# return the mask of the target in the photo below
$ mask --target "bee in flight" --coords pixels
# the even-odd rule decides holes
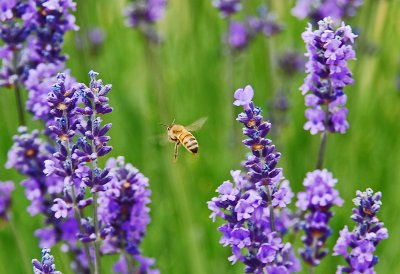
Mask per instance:
[[[199,146],[196,139],[190,131],[194,131],[199,129],[203,126],[207,119],[207,117],[204,117],[197,120],[191,124],[187,126],[183,126],[179,124],[175,124],[174,121],[169,125],[163,125],[167,127],[168,140],[175,142],[174,157],[174,161],[178,160],[177,159],[179,146],[181,143],[183,147],[193,154],[197,154]]]

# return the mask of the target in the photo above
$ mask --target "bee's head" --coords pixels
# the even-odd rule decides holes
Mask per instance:
[[[174,119],[172,123],[168,125],[169,124],[165,124],[161,123],[160,125],[165,126],[167,129],[168,132],[172,127],[174,125],[175,119]]]

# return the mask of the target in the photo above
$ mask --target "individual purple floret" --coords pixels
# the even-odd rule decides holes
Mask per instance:
[[[150,221],[148,204],[150,203],[150,193],[148,179],[130,164],[125,164],[123,156],[116,159],[112,158],[108,160],[107,166],[113,179],[107,186],[107,191],[100,193],[99,204],[99,214],[103,227],[101,234],[104,240],[102,250],[104,254],[116,254],[121,253],[127,255],[121,255],[123,258],[113,267],[118,269],[118,267],[131,271],[118,270],[119,273],[133,273],[137,271],[140,273],[158,273],[158,270],[151,269],[154,263],[154,260],[142,256],[139,247],[146,232],[146,228]],[[132,259],[139,263],[139,267],[132,264]],[[130,259],[125,257],[130,255]]]
[[[242,9],[242,5],[241,0],[213,0],[212,3],[212,5],[220,11],[220,13],[221,17],[225,18],[230,16],[236,13]]]
[[[9,220],[8,211],[11,205],[11,193],[14,189],[15,187],[13,182],[11,181],[6,181],[4,182],[0,182],[0,220]]]
[[[32,260],[33,270],[34,274],[61,274],[61,272],[56,270],[56,267],[54,263],[54,257],[50,254],[51,250],[47,248],[43,248],[42,251],[42,257],[41,261],[36,260],[38,259],[34,259]]]
[[[304,83],[300,89],[305,97],[305,104],[308,108],[305,113],[308,120],[304,126],[304,130],[309,130],[311,134],[315,134],[326,131],[345,133],[349,126],[346,118],[348,109],[344,107],[348,97],[343,93],[343,88],[347,85],[353,84],[352,75],[347,65],[347,61],[355,58],[355,53],[352,47],[356,35],[352,33],[351,27],[342,23],[341,27],[335,29],[333,26],[333,21],[328,17],[318,23],[319,29],[313,31],[311,23],[302,35],[306,44],[308,61],[306,67],[307,76]]]
[[[238,89],[235,93],[235,105],[244,107],[244,112],[239,115],[237,120],[244,125],[243,133],[249,138],[242,142],[251,150],[252,154],[243,165],[248,174],[242,174],[239,170],[231,172],[234,183],[226,180],[217,190],[219,196],[212,199],[208,204],[209,209],[213,212],[210,216],[214,221],[216,217],[222,218],[227,222],[217,229],[223,234],[219,242],[225,246],[231,246],[233,255],[228,259],[234,263],[239,260],[246,265],[245,273],[289,273],[298,271],[300,266],[294,255],[291,245],[282,241],[282,237],[288,231],[286,205],[290,203],[293,194],[287,181],[282,181],[282,170],[276,167],[280,154],[275,152],[271,140],[265,138],[270,128],[270,124],[262,120],[261,110],[253,105],[252,98],[255,92],[249,85],[243,89]]]
[[[343,200],[339,196],[338,191],[334,188],[337,181],[330,172],[325,169],[323,170],[317,170],[308,173],[303,183],[306,191],[298,193],[296,205],[304,215],[304,218],[300,225],[305,234],[302,238],[304,244],[304,248],[300,249],[300,253],[304,261],[312,267],[319,265],[322,258],[328,254],[328,250],[325,245],[328,237],[333,233],[329,225],[329,221],[333,214],[331,208],[335,205],[340,206],[343,204]]]
[[[328,16],[332,17],[335,21],[339,21],[347,18],[355,16],[357,9],[363,4],[363,0],[324,0],[320,1],[310,0],[297,0],[296,6],[292,10],[292,14],[300,19],[303,19],[307,17],[312,18],[313,22],[317,22]]]
[[[352,220],[356,222],[356,226],[351,233],[346,226],[342,230],[334,248],[333,256],[343,256],[348,264],[348,266],[338,266],[337,273],[375,273],[374,267],[378,262],[378,257],[374,253],[379,242],[388,238],[388,230],[384,227],[384,223],[379,221],[376,215],[382,204],[381,199],[382,195],[381,192],[374,193],[372,189],[368,188],[365,192],[357,191],[356,194],[356,198],[352,200],[356,206],[353,210]]]

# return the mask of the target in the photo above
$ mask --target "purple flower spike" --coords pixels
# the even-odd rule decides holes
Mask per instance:
[[[0,182],[0,219],[7,220],[9,219],[8,215],[8,211],[11,205],[11,193],[14,189],[14,183],[11,181],[7,181],[3,182]]]
[[[287,181],[283,181],[282,169],[276,167],[281,154],[274,152],[275,147],[270,140],[266,138],[272,124],[263,121],[260,108],[254,106],[252,100],[254,92],[250,85],[242,89],[238,89],[233,96],[237,100],[233,103],[238,106],[243,106],[244,112],[239,114],[237,120],[244,125],[243,132],[246,138],[242,143],[251,150],[251,154],[243,165],[247,173],[243,173],[239,170],[231,171],[233,181],[226,181],[217,189],[218,195],[208,202],[208,206],[212,213],[209,217],[215,220],[217,216],[225,220],[225,223],[217,229],[223,234],[219,242],[225,246],[230,246],[233,254],[227,259],[233,263],[240,261],[245,265],[245,273],[290,273],[298,271],[300,266],[294,255],[293,249],[289,243],[283,243],[282,238],[288,231],[288,211],[286,207],[291,201],[293,194]]]
[[[140,264],[140,269],[144,269],[139,273],[152,273],[157,270],[152,269],[154,262],[142,256],[139,247],[146,232],[146,228],[150,221],[148,204],[150,203],[150,193],[148,179],[130,164],[125,164],[123,156],[116,159],[112,158],[107,162],[107,167],[110,171],[112,178],[105,192],[100,193],[99,204],[99,216],[105,226],[101,232],[104,242],[102,248],[103,253],[112,254],[117,253],[124,249],[130,256]],[[118,269],[126,264],[125,257],[115,267]],[[119,269],[119,273],[127,273]]]
[[[225,18],[230,16],[236,13],[242,9],[242,5],[240,0],[213,0],[212,3],[212,5],[220,11],[220,13],[221,17]]]
[[[323,170],[317,170],[308,173],[303,183],[307,191],[298,193],[298,200],[295,205],[304,213],[305,213],[304,220],[301,224],[301,228],[304,230],[305,234],[302,238],[305,247],[300,249],[300,253],[305,262],[311,266],[316,266],[320,264],[320,260],[328,254],[328,251],[325,247],[326,240],[332,233],[328,223],[333,214],[331,207],[335,205],[340,206],[343,204],[343,200],[339,197],[339,193],[334,187],[337,181],[330,172],[325,169]]]
[[[240,50],[245,48],[248,44],[250,38],[249,33],[246,27],[243,23],[233,21],[233,22],[230,23],[227,35],[227,41],[230,47],[235,50]]]
[[[39,1],[37,4],[37,14],[35,30],[37,34],[37,38],[35,40],[35,48],[38,58],[37,62],[39,63],[44,62],[56,63],[60,61],[65,61],[66,57],[61,54],[61,48],[63,44],[63,38],[66,31],[71,30],[77,31],[79,28],[75,23],[75,18],[70,12],[75,10],[76,4],[71,0],[64,1],[62,0],[52,0],[50,1]]]
[[[251,16],[247,18],[247,22],[250,28],[256,33],[260,33],[267,37],[270,37],[276,34],[281,32],[283,30],[283,26],[277,23],[276,16],[274,13],[268,11],[266,7],[264,6],[260,6],[257,10],[257,16]]]
[[[356,222],[356,226],[352,232],[349,231],[346,225],[343,230],[342,230],[334,248],[334,256],[342,255],[350,266],[338,266],[337,273],[375,273],[374,267],[378,262],[378,257],[374,253],[375,250],[380,241],[388,238],[388,230],[384,227],[384,223],[379,221],[376,215],[380,209],[382,204],[381,199],[381,192],[374,193],[372,189],[368,188],[365,192],[357,191],[356,197],[353,201],[356,206],[353,210],[352,220]]]
[[[346,18],[355,16],[356,11],[362,4],[364,0],[324,0],[320,1],[308,0],[297,0],[296,6],[292,10],[292,14],[300,19],[305,19],[303,18],[309,17],[315,22],[317,22],[330,15],[334,20],[342,20]]]
[[[128,27],[136,28],[143,32],[149,40],[156,43],[160,42],[161,39],[154,28],[154,24],[161,19],[164,15],[166,8],[167,4],[167,0],[140,0],[136,1],[133,1],[128,5],[124,14],[126,18],[125,22]]]
[[[65,33],[70,30],[76,31],[78,28],[75,24],[75,18],[71,13],[75,8],[75,3],[71,0],[66,0],[36,1],[32,0],[18,1],[13,1],[2,0],[0,3],[0,38],[3,42],[4,46],[0,48],[0,56],[3,62],[0,71],[0,86],[12,87],[15,85],[22,85],[29,76],[30,70],[36,70],[39,65],[43,65],[39,76],[49,78],[54,77],[55,73],[48,75],[42,71],[43,66],[50,70],[55,70],[58,72],[64,70],[64,61],[68,58],[62,52],[62,47]],[[48,93],[41,92],[39,97],[35,101],[35,96],[39,89],[44,88],[39,81],[31,78],[29,82],[36,82],[35,87],[28,103],[29,110],[35,114],[35,118],[44,119],[45,110],[46,106],[41,106],[39,100]],[[27,86],[28,91],[31,92],[31,88]]]
[[[346,102],[346,96],[343,90],[345,86],[353,84],[352,75],[347,65],[347,61],[355,58],[355,53],[352,47],[354,40],[357,36],[352,33],[351,28],[342,23],[341,27],[334,29],[332,18],[328,17],[318,22],[319,29],[313,31],[311,23],[302,35],[303,39],[306,44],[308,61],[306,65],[306,71],[308,74],[305,79],[304,83],[300,89],[305,97],[305,104],[310,108],[305,111],[308,122],[304,125],[304,129],[309,131],[313,134],[326,131],[345,133],[350,126],[346,119],[347,113],[347,109],[343,107]]]
[[[54,263],[54,257],[50,254],[51,250],[47,248],[43,248],[42,251],[42,257],[41,261],[36,260],[38,259],[33,259],[32,262],[33,268],[33,272],[36,274],[61,274],[61,272],[56,270],[56,267]]]

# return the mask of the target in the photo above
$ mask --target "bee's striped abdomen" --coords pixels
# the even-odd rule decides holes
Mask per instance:
[[[179,140],[184,147],[189,151],[194,154],[198,152],[198,143],[196,139],[190,132],[186,131],[183,131],[179,136]]]

